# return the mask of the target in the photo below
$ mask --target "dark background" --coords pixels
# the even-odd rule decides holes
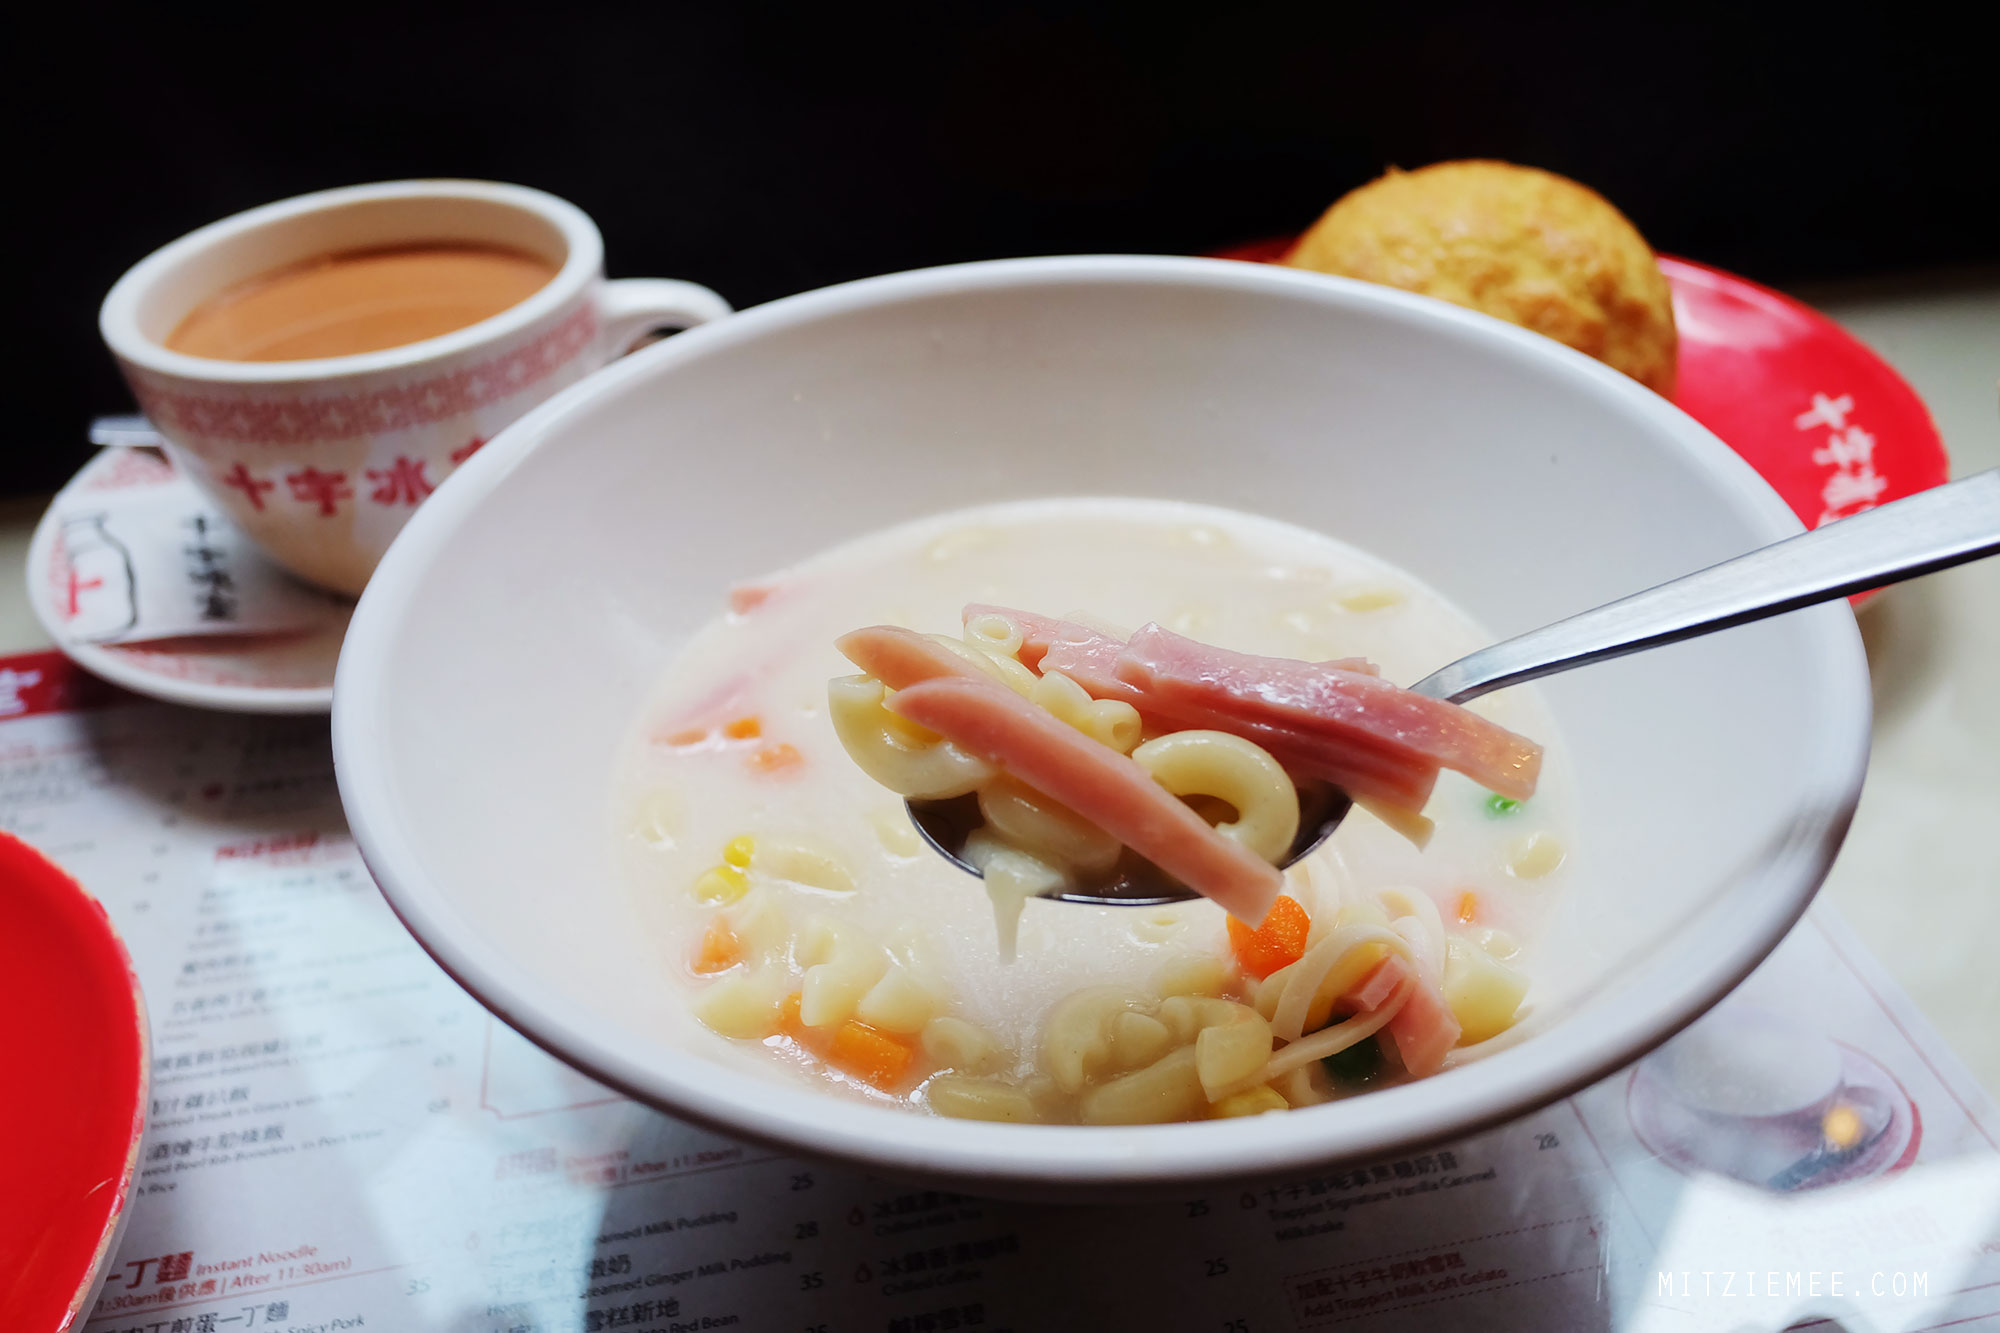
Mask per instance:
[[[86,418],[131,404],[94,332],[97,302],[122,270],[158,245],[218,216],[306,190],[371,180],[449,174],[526,182],[576,200],[605,230],[611,274],[681,276],[711,285],[740,307],[829,282],[902,268],[994,256],[1087,251],[1193,252],[1303,228],[1337,195],[1383,170],[1461,156],[1498,156],[1565,172],[1606,193],[1659,247],[1776,283],[2000,262],[2000,132],[1991,5],[1953,10],[1886,2],[1866,10],[1398,3],[1124,8],[1023,4],[916,8],[521,4],[260,8],[257,17],[191,8],[16,7],[4,70],[18,170],[7,217],[32,345],[5,489],[52,490],[83,461]]]

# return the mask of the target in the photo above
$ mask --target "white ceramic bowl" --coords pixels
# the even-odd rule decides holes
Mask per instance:
[[[1546,681],[1578,777],[1581,844],[1552,937],[1565,961],[1561,977],[1539,977],[1533,1036],[1442,1076],[1285,1116],[1129,1129],[992,1125],[893,1112],[818,1093],[776,1070],[717,1058],[630,912],[612,867],[609,794],[614,752],[659,673],[687,636],[720,607],[725,587],[875,527],[983,500],[1094,493],[1187,498],[1255,511],[1332,533],[1413,570],[1502,634],[1515,633],[1796,532],[1799,524],[1752,470],[1691,419],[1628,379],[1551,341],[1441,303],[1374,286],[1225,261],[1107,257],[995,262],[888,276],[781,300],[673,338],[575,386],[506,430],[420,510],[383,562],[356,611],[338,672],[332,725],[341,794],[364,855],[397,912],[444,967],[503,1018],[562,1059],[669,1112],[797,1149],[1008,1192],[1077,1197],[1300,1169],[1462,1133],[1547,1103],[1636,1059],[1713,1004],[1764,957],[1806,906],[1838,848],[1862,782],[1871,715],[1865,662],[1850,611],[1839,603]]]

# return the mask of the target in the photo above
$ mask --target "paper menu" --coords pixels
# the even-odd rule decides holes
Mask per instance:
[[[1785,1117],[1716,1119],[1701,1061],[1651,1064],[1479,1137],[1293,1181],[1242,1183],[1141,1207],[1062,1208],[970,1198],[737,1143],[636,1106],[548,1058],[493,1019],[427,960],[374,891],[340,822],[323,719],[196,715],[86,687],[60,657],[3,662],[19,711],[0,726],[0,823],[43,848],[103,898],[130,944],[149,998],[156,1065],[131,1225],[87,1328],[99,1333],[378,1328],[520,1333],[610,1329],[1008,1330],[1131,1327],[1220,1330],[1506,1328],[1771,1329],[1821,1317],[1878,1330],[2000,1317],[2000,1130],[1993,1110],[1836,921],[1816,911],[1715,1021],[1789,1024],[1793,1045],[1831,1070],[1857,1129],[1851,1149],[1819,1158],[1786,1139]]]

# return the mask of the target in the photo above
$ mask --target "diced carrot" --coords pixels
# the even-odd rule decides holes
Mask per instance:
[[[731,611],[739,615],[745,615],[759,607],[776,592],[775,585],[751,583],[737,585],[730,589],[728,596]]]
[[[1469,890],[1461,893],[1457,902],[1456,916],[1460,924],[1470,924],[1476,919],[1478,906],[1478,899],[1476,894]]]
[[[836,1029],[827,1056],[829,1062],[837,1068],[878,1088],[889,1090],[902,1080],[912,1059],[913,1051],[911,1046],[871,1026],[855,1020],[846,1020]]]
[[[802,994],[796,991],[787,995],[780,1005],[777,1031],[803,1045],[810,1030],[802,1022]]]
[[[734,719],[724,726],[723,732],[726,737],[733,740],[758,739],[762,734],[761,723],[758,717],[751,715]]]
[[[799,768],[803,763],[803,757],[795,747],[787,742],[758,749],[750,756],[748,763],[753,772],[767,776],[774,776]]]
[[[699,728],[688,728],[673,732],[662,738],[667,745],[678,748],[691,747],[705,742],[709,737],[709,731]]]
[[[1303,906],[1288,895],[1279,895],[1261,925],[1253,929],[1234,917],[1228,918],[1227,927],[1232,949],[1245,973],[1260,980],[1304,956],[1311,922]]]
[[[744,957],[741,943],[726,923],[718,922],[709,927],[703,938],[694,966],[694,972],[708,974],[726,970],[742,962]]]

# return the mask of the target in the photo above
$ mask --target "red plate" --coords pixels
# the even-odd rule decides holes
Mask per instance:
[[[1680,259],[1662,257],[1659,262],[1670,283],[1679,338],[1677,405],[1727,443],[1758,471],[1809,528],[1942,483],[1950,476],[1942,440],[1922,400],[1889,364],[1833,321],[1794,300],[1735,275]],[[1290,239],[1272,239],[1230,249],[1216,257],[1271,263],[1280,261],[1293,247]]]
[[[0,1202],[0,1327],[31,1333],[68,1329],[80,1323],[122,1227],[137,1161],[148,1084],[147,1039],[143,1002],[130,959],[102,906],[61,869],[11,835],[0,834],[0,1014],[0,1067],[6,1070],[8,1093],[0,1099]]]
[[[1941,484],[1949,478],[1949,464],[1940,436],[1922,400],[1890,365],[1836,323],[1790,298],[1733,275],[1681,259],[1663,257],[1659,263],[1670,282],[1680,343],[1675,403],[1736,450],[1781,494],[1808,528]]]

